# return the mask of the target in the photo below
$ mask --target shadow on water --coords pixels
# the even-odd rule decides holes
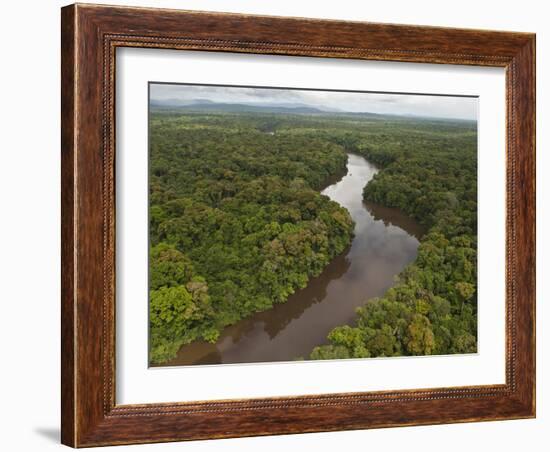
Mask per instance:
[[[386,227],[395,226],[402,229],[419,240],[420,240],[426,231],[424,226],[421,225],[412,218],[403,214],[399,209],[391,208],[385,206],[367,201],[365,201],[364,204],[366,208],[373,217],[375,221],[382,221]]]
[[[350,246],[345,252],[333,259],[319,276],[311,279],[306,287],[294,293],[286,302],[275,306],[269,310],[255,314],[224,329],[215,344],[198,341],[181,347],[175,359],[163,365],[173,366],[197,364],[244,363],[278,361],[290,361],[308,356],[313,347],[325,343],[327,334],[336,326],[353,323],[356,308],[364,304],[370,298],[380,296],[394,283],[394,278],[404,267],[415,259],[420,238],[424,232],[422,227],[398,210],[362,201],[363,188],[377,172],[377,168],[360,156],[348,154],[347,174],[321,192],[346,208],[350,213],[355,223],[354,237]]]

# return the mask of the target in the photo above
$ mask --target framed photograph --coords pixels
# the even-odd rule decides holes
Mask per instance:
[[[78,447],[523,418],[535,417],[535,38],[534,34],[75,4],[62,8],[62,443]]]

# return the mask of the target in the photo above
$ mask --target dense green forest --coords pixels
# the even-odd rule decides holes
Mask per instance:
[[[318,192],[332,177],[345,174],[347,158],[343,145],[311,136],[272,132],[280,120],[276,117],[258,117],[247,115],[191,115],[153,112],[150,123],[150,360],[154,363],[164,362],[174,356],[181,345],[197,339],[215,341],[221,329],[254,312],[266,310],[275,304],[283,302],[297,289],[305,287],[310,278],[319,274],[333,257],[341,253],[350,243],[353,226],[348,211]]]
[[[328,336],[329,344],[316,347],[311,354],[312,359],[381,357],[388,356],[470,353],[477,351],[477,298],[476,291],[477,269],[477,135],[474,123],[465,122],[447,123],[424,125],[386,124],[363,133],[342,133],[335,141],[379,166],[381,170],[364,189],[364,199],[373,202],[400,209],[428,228],[427,234],[422,238],[417,259],[397,277],[395,286],[388,290],[383,297],[370,300],[357,310],[355,325],[345,325],[334,328]]]
[[[159,364],[172,358],[182,345],[199,339],[215,342],[222,328],[287,300],[290,294],[303,287],[350,245],[354,227],[348,211],[319,193],[321,189],[346,173],[347,152],[359,153],[381,169],[363,191],[366,200],[402,210],[426,227],[427,233],[421,240],[417,259],[397,277],[396,284],[379,299],[365,300],[353,324],[336,327],[328,336],[327,344],[314,348],[309,358],[319,359],[475,352],[477,345],[476,251],[477,209],[476,177],[477,141],[475,122],[422,120],[372,115],[201,113],[152,110],[150,121],[150,361]]]

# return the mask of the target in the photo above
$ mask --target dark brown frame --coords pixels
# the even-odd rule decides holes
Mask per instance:
[[[76,4],[62,8],[62,417],[62,443],[75,447],[338,430],[535,417],[535,34],[211,13]],[[177,49],[488,66],[506,67],[507,136],[506,295],[506,383],[501,385],[235,400],[193,403],[187,402],[121,406],[115,404],[114,318],[115,314],[114,206],[115,188],[114,100],[115,48],[122,46]]]

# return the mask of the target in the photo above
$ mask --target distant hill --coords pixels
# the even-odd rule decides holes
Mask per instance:
[[[333,109],[322,109],[303,104],[296,103],[264,104],[256,103],[252,104],[215,102],[207,99],[196,99],[188,102],[177,99],[169,99],[161,101],[153,100],[150,101],[151,110],[162,111],[174,111],[204,113],[254,113],[277,114],[307,114],[333,116],[361,119],[379,120],[392,119],[400,119],[408,121],[414,120],[418,120],[442,122],[475,122],[475,120],[440,118],[427,116],[405,115],[397,115],[384,113],[362,112],[352,112]]]
[[[217,112],[240,113],[274,113],[297,114],[318,114],[335,113],[335,111],[328,111],[306,105],[296,104],[251,104],[229,103],[218,103],[202,99],[198,102],[186,103],[176,100],[167,100],[162,102],[151,100],[150,104],[153,109],[162,110],[174,110],[202,112]]]

